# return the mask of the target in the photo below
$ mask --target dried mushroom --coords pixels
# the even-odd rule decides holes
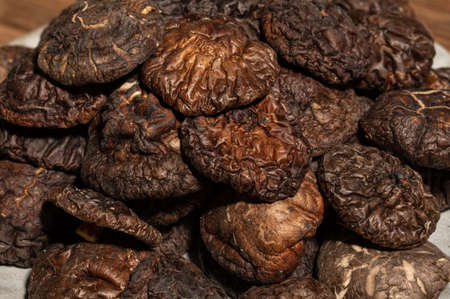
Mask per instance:
[[[201,217],[201,233],[203,241],[214,259],[223,267],[240,278],[251,282],[266,283],[280,282],[289,276],[301,261],[305,239],[314,236],[316,229],[322,220],[324,211],[323,201],[318,189],[313,171],[308,171],[296,195],[292,197],[272,203],[252,203],[243,201],[242,197],[232,192],[222,192],[219,196],[225,200],[229,199],[238,200],[209,210]]]
[[[297,192],[306,168],[311,160],[309,147],[296,124],[296,103],[291,104],[289,98],[281,97],[278,89],[274,88],[266,98],[257,104],[244,109],[233,110],[215,117],[199,117],[192,119],[186,118],[182,124],[180,133],[183,151],[197,171],[214,181],[228,184],[237,191],[259,199],[263,201],[271,202],[293,196]]]
[[[136,233],[132,231],[133,227],[139,229],[139,221],[137,224],[133,217],[128,217],[123,215],[120,217],[111,216],[111,212],[105,212],[97,208],[94,216],[86,217],[86,211],[73,213],[80,219],[94,219],[89,222],[82,222],[76,218],[77,222],[77,226],[72,229],[78,236],[78,242],[83,241],[87,241],[91,243],[96,243],[109,244],[125,248],[130,248],[138,250],[150,250],[155,254],[166,254],[185,255],[190,249],[193,242],[193,219],[188,217],[171,226],[160,227],[158,232],[160,242],[156,243],[155,240],[151,241],[145,236],[147,232]],[[149,225],[141,222],[140,226],[144,228]],[[124,225],[122,220],[126,220],[127,217],[130,221]],[[51,204],[50,205],[56,209],[60,210]],[[68,213],[63,213],[66,218]],[[116,230],[114,226],[121,228]],[[64,207],[65,211],[70,209]],[[197,218],[195,222],[199,222]]]
[[[450,280],[450,259],[435,246],[428,242],[421,246],[413,249],[397,251],[385,251],[369,248],[352,241],[348,243],[340,240],[328,240],[321,247],[318,259],[318,276],[320,281],[332,289],[337,298],[409,298],[413,299],[430,298],[438,298],[440,293]]]
[[[239,297],[241,299],[261,299],[259,298],[276,299],[280,298],[287,299],[294,299],[298,298],[311,299],[332,299],[336,298],[329,288],[324,284],[311,278],[291,278],[277,284],[262,286],[254,286]]]
[[[209,279],[203,274],[199,268],[184,258],[171,255],[160,255],[155,258],[150,258],[140,263],[133,273],[125,291],[121,294],[120,298],[124,299],[129,298],[135,298],[148,299],[153,298],[168,299],[177,298],[181,299],[186,298],[228,298],[225,292],[219,284]]]
[[[438,89],[450,89],[450,68],[440,68],[438,69],[432,69],[428,75],[427,79],[421,87],[423,88]]]
[[[284,60],[292,65],[303,68],[313,75],[330,84],[346,84],[365,75],[369,62],[369,47],[362,28],[357,27],[347,12],[335,4],[317,0],[294,1],[284,0],[271,1],[264,13],[261,21],[265,38]]]
[[[88,123],[102,108],[107,99],[102,93],[102,88],[76,88],[68,89],[48,79],[37,70],[34,61],[34,55],[30,54],[25,56],[19,61],[15,65],[8,75],[7,79],[0,85],[0,117],[9,122],[21,126],[47,128],[67,128],[82,124]]]
[[[11,160],[28,163],[48,169],[54,169],[69,172],[75,172],[79,171],[84,156],[86,145],[86,139],[83,131],[78,128],[73,130],[39,129],[15,126],[0,120],[0,156]]]
[[[435,53],[433,38],[416,18],[408,0],[75,0],[44,28],[38,48],[0,46],[0,265],[33,267],[28,283],[27,299],[70,298],[242,298],[328,299],[335,298],[436,298],[450,279],[450,259],[426,240],[435,230],[441,212],[450,208],[450,68],[430,69]]]
[[[87,152],[82,165],[81,176],[84,182],[93,189],[118,199],[125,200],[137,200],[160,199],[182,196],[199,191],[202,186],[182,159],[175,115],[168,109],[162,107],[155,96],[141,89],[137,80],[130,79],[110,95],[110,100],[100,118],[90,125]]]
[[[129,280],[131,273],[141,261],[150,256],[150,252],[143,251],[141,252],[111,245],[80,243],[74,245],[66,246],[59,244],[55,244],[49,247],[39,256],[39,260],[33,267],[27,286],[27,299],[48,299],[71,298],[83,299],[106,298],[119,298],[120,293],[124,290]]]
[[[95,83],[111,82],[129,73],[148,58],[158,46],[163,34],[163,18],[154,0],[85,0],[76,2],[63,10],[61,14],[52,21],[42,34],[38,50],[37,63],[44,72],[56,81],[66,85],[73,85],[77,86]]]
[[[48,243],[48,236],[44,230],[44,225],[41,219],[42,208],[48,192],[51,187],[63,183],[72,183],[76,178],[60,172],[51,171],[40,168],[36,168],[30,165],[12,162],[4,160],[0,162],[0,264],[7,265],[12,265],[20,267],[31,267],[35,261],[38,254]]]
[[[139,218],[136,214],[120,201],[108,198],[97,192],[87,189],[80,189],[72,185],[60,186],[50,189],[47,199],[54,204],[68,213],[85,222],[92,223],[100,227],[105,227],[120,231],[134,236],[148,245],[154,246],[161,242],[162,237],[160,232],[144,221]]]
[[[333,0],[331,1],[341,6],[352,14],[360,14],[359,18],[360,17],[365,17],[369,15],[376,14],[382,14],[386,12],[392,12],[401,13],[409,17],[414,18],[415,14],[413,8],[409,4],[409,0]]]
[[[326,154],[321,161],[318,174],[321,189],[335,211],[339,221],[342,225],[374,243],[381,246],[391,248],[407,248],[416,247],[424,243],[435,229],[440,216],[439,211],[439,204],[436,198],[424,190],[424,186],[421,176],[394,156],[372,147],[367,147],[357,144],[343,145],[331,153]]]
[[[432,90],[399,91],[394,91],[386,93],[379,97],[367,115],[362,121],[361,125],[368,138],[383,149],[394,153],[405,158],[413,164],[425,167],[450,170],[450,90]]]
[[[245,29],[236,21],[225,16],[209,17],[192,16],[184,19],[175,21],[167,26],[163,41],[151,59],[144,64],[142,71],[142,79],[146,85],[161,96],[165,103],[181,113],[188,116],[213,115],[226,110],[243,106],[251,103],[265,96],[275,82],[279,69],[275,52],[267,45],[258,41],[253,41],[244,33]]]
[[[364,42],[370,46],[371,53],[369,69],[367,73],[357,85],[358,88],[382,92],[397,89],[405,89],[419,87],[426,79],[431,68],[432,62],[435,52],[433,39],[429,33],[421,23],[400,13],[385,12],[383,13],[364,17],[362,22],[369,32],[369,36],[368,40]]]
[[[1,83],[6,79],[8,74],[11,70],[16,62],[20,60],[25,56],[32,55],[34,50],[26,47],[18,46],[0,46],[0,83]]]

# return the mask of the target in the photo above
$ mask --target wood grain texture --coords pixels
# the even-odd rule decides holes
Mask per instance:
[[[0,44],[4,44],[16,38],[20,37],[33,30],[48,23],[52,18],[58,15],[63,8],[74,2],[74,0],[0,0]]]
[[[30,31],[39,27],[47,23],[54,17],[58,15],[63,8],[75,1],[73,0],[0,0],[0,45],[8,42],[25,34]],[[441,43],[445,47],[450,50],[450,7],[449,0],[409,0],[416,12],[418,19],[423,22],[432,34],[437,42]]]

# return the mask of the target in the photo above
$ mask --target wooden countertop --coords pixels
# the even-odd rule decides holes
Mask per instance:
[[[4,44],[27,33],[28,32],[41,26],[47,23],[65,7],[74,1],[72,0],[0,0],[0,45]],[[450,7],[449,0],[409,0],[416,12],[418,19],[424,23],[437,41],[450,51]]]

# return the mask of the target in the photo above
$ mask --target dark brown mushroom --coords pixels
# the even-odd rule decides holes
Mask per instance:
[[[134,236],[148,245],[154,246],[160,243],[162,238],[161,233],[150,225],[141,219],[130,209],[126,206],[123,202],[106,197],[100,193],[87,189],[79,189],[73,185],[57,186],[49,190],[47,199],[58,207],[75,217],[85,222],[95,224],[96,226],[110,228]]]
[[[78,86],[95,83],[111,82],[129,73],[150,57],[158,46],[162,37],[164,25],[162,15],[156,4],[157,1],[147,0],[113,0],[105,1],[86,0],[75,2],[61,12],[59,16],[52,20],[42,34],[38,50],[37,64],[48,76],[65,85],[73,85]]]
[[[318,173],[320,185],[325,197],[336,212],[339,223],[377,245],[390,248],[410,248],[419,246],[424,243],[435,229],[440,216],[438,200],[424,189],[423,181],[420,175],[397,158],[376,148],[364,146],[357,144],[342,145],[333,152],[327,154],[322,158]]]
[[[411,18],[415,18],[415,13],[408,0],[331,0],[335,3],[338,4],[345,9],[352,15],[359,14],[358,18],[366,17],[370,15],[377,14],[382,14],[386,12],[390,12],[401,13]]]
[[[258,103],[247,108],[233,110],[215,117],[208,117],[186,118],[182,124],[180,134],[183,152],[189,159],[194,168],[203,175],[215,182],[226,183],[238,192],[269,202],[283,199],[296,194],[302,178],[311,158],[309,145],[302,135],[297,121],[300,92],[297,88],[298,97],[286,96],[281,93],[277,83],[268,96]]]
[[[367,33],[365,28],[357,26],[347,12],[337,5],[328,1],[309,0],[303,1],[275,0],[270,2],[263,14],[261,21],[264,35],[269,43],[285,61],[294,66],[305,69],[314,76],[319,78],[326,83],[343,85],[362,77],[366,74],[369,63],[369,45],[365,38]]]
[[[0,156],[4,157],[11,160],[28,163],[48,169],[62,170],[68,172],[78,172],[81,167],[81,163],[84,157],[86,146],[86,139],[84,130],[80,128],[66,130],[31,128],[16,126],[0,120]]]
[[[140,298],[144,299],[157,298],[165,299],[178,298],[182,299],[193,298],[228,298],[225,292],[219,284],[214,281],[209,279],[203,274],[199,268],[186,259],[171,255],[160,255],[155,258],[150,258],[140,263],[133,273],[125,291],[120,296],[121,299],[132,298]]]
[[[323,217],[324,209],[322,197],[319,192],[314,174],[310,170],[304,178],[296,195],[292,197],[272,203],[253,203],[247,202],[233,192],[223,192],[219,195],[226,202],[217,207],[211,209],[201,217],[201,233],[203,241],[214,259],[223,267],[240,278],[251,282],[266,283],[280,282],[289,276],[301,261],[305,239],[314,236],[315,232]],[[227,205],[226,200],[235,200]]]
[[[83,299],[106,298],[118,298],[127,285],[132,272],[140,262],[152,254],[147,251],[138,251],[111,245],[99,244],[80,243],[73,245],[65,246],[61,244],[55,244],[47,248],[39,257],[38,261],[33,267],[27,286],[27,299],[48,299],[71,298]]]
[[[27,164],[18,163],[2,160],[0,163],[0,264],[22,267],[31,267],[35,261],[38,254],[49,242],[47,233],[44,230],[44,224],[40,217],[45,217],[48,215],[41,215],[43,205],[49,190],[56,185],[66,183],[73,183],[76,177],[59,172],[37,168]]]
[[[275,82],[279,69],[275,52],[267,45],[261,42],[250,40],[242,26],[231,18],[223,16],[211,17],[196,17],[192,16],[181,20],[177,20],[167,26],[163,41],[153,57],[142,67],[142,79],[144,83],[162,97],[164,102],[186,116],[213,115],[226,110],[247,105],[265,96]]]
[[[450,90],[438,90],[426,89],[424,90],[408,90],[388,92],[379,97],[366,116],[361,122],[361,126],[369,139],[383,149],[405,158],[413,164],[425,167],[450,170]]]
[[[110,100],[100,118],[92,123],[89,130],[89,138],[87,150],[81,171],[81,177],[85,183],[93,189],[121,200],[145,200],[169,198],[183,196],[199,191],[201,187],[199,180],[195,177],[181,155],[180,142],[178,135],[176,118],[172,111],[161,106],[157,98],[140,87],[137,79],[131,78],[110,95]]]
[[[433,39],[430,34],[422,24],[418,21],[398,12],[383,12],[382,14],[378,14],[362,17],[362,24],[369,32],[369,37],[364,42],[370,46],[370,62],[367,74],[357,84],[357,88],[381,92],[397,89],[406,89],[419,87],[426,79],[430,70],[435,52]]]
[[[15,65],[9,73],[7,78],[0,86],[0,117],[9,122],[19,126],[46,128],[68,128],[87,123],[101,110],[106,101],[106,96],[102,94],[106,88],[68,88],[60,85],[48,79],[36,69],[34,51],[32,54],[22,57]]]

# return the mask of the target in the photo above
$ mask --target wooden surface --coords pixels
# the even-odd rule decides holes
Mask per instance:
[[[74,1],[72,0],[0,0],[0,45],[19,37],[34,29],[35,29],[47,23],[65,7]],[[450,0],[409,0],[416,12],[418,19],[423,22],[432,34],[437,42],[441,43],[445,47],[450,50]]]

